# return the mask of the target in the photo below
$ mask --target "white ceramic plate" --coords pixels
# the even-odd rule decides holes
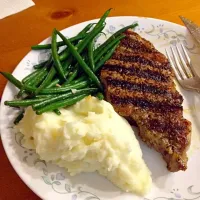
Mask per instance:
[[[4,106],[3,102],[6,100],[11,100],[16,93],[16,89],[8,82],[4,91],[1,104],[1,135],[4,147],[8,157],[14,169],[24,182],[39,196],[43,199],[54,200],[111,200],[166,200],[189,200],[200,199],[200,146],[199,139],[200,135],[199,131],[200,121],[200,96],[196,93],[184,91],[180,89],[180,91],[184,97],[184,113],[186,118],[192,121],[192,144],[189,153],[189,157],[188,168],[186,172],[171,173],[166,170],[165,163],[161,157],[161,155],[146,147],[146,145],[140,142],[144,158],[152,173],[153,185],[151,192],[145,197],[139,197],[129,193],[125,193],[116,187],[103,177],[95,173],[82,174],[71,178],[63,169],[49,163],[46,163],[40,160],[34,151],[23,148],[20,143],[22,138],[20,134],[13,131],[13,126],[12,122],[17,110]],[[149,40],[155,45],[157,49],[164,53],[165,48],[169,48],[172,45],[182,42],[186,47],[190,53],[193,60],[194,64],[198,62],[198,52],[200,56],[200,50],[191,37],[185,28],[179,25],[160,20],[140,17],[114,17],[107,19],[107,25],[104,31],[108,36],[123,26],[131,24],[137,21],[139,26],[136,30],[139,34]],[[41,52],[31,51],[20,63],[16,68],[13,74],[20,79],[30,72],[33,65],[46,59],[48,52],[46,51]],[[76,34],[89,23],[97,21],[93,20],[91,21],[82,23],[63,30],[64,35],[71,37]],[[44,44],[50,41],[49,38],[42,42]],[[102,36],[101,40],[106,38]]]

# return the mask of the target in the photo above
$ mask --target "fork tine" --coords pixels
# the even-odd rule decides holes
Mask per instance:
[[[187,79],[187,77],[181,65],[180,64],[178,59],[173,48],[171,47],[170,46],[172,54],[172,55],[174,59],[176,66],[177,69],[181,75],[182,79]]]
[[[175,74],[177,80],[180,81],[181,81],[182,77],[180,73],[177,69],[175,65],[174,64],[174,63],[169,54],[167,50],[168,49],[165,49],[167,57],[168,57],[168,59],[170,62]]]
[[[177,45],[176,44],[176,49],[178,53],[179,57],[183,67],[182,67],[185,72],[185,73],[189,79],[190,78],[193,77],[193,74],[191,74],[191,70],[190,69],[186,63],[184,58],[183,58],[182,54],[179,49]]]
[[[187,65],[190,70],[191,73],[194,77],[195,75],[195,73],[193,67],[191,63],[191,60],[183,44],[181,42],[181,46],[185,57],[187,61],[186,65]]]
[[[191,64],[191,62],[190,57],[189,57],[183,44],[181,42],[181,46],[183,51],[188,63]]]

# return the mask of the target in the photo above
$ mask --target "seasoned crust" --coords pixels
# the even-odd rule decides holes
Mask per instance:
[[[122,116],[126,117],[131,124],[137,124],[139,130],[139,134],[142,140],[150,147],[161,153],[165,161],[166,161],[168,170],[173,172],[187,169],[187,159],[186,151],[190,144],[191,130],[191,123],[187,120],[183,118],[183,110],[182,106],[183,98],[176,89],[173,81],[174,73],[167,58],[162,54],[156,50],[154,46],[148,41],[141,37],[135,32],[129,30],[124,33],[127,37],[123,39],[113,55],[112,58],[107,61],[100,72],[101,80],[105,88],[106,98],[114,107],[115,110]]]

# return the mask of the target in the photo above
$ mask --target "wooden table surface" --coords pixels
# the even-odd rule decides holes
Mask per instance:
[[[120,0],[103,0],[99,1],[83,0],[73,0],[69,1],[61,0],[34,0],[36,5],[26,10],[19,13],[0,20],[0,71],[5,71],[12,72],[20,61],[30,50],[30,46],[38,43],[50,35],[51,31],[55,27],[60,30],[78,23],[100,17],[105,10],[111,7],[113,8],[110,16],[142,16],[162,19],[181,24],[178,15],[182,15],[200,24],[200,0],[171,0],[165,1],[155,0],[151,1],[143,0],[128,0],[124,1]],[[21,200],[37,200],[39,199],[20,179],[13,169],[8,160],[1,144],[0,145],[0,161],[1,165],[0,172],[0,200],[20,199]],[[6,83],[5,79],[0,76],[0,96],[1,96]]]

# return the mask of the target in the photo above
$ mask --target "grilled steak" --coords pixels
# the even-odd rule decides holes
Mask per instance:
[[[172,172],[175,172],[179,170],[186,170],[187,166],[187,159],[186,150],[190,143],[191,129],[191,123],[187,120],[183,118],[183,108],[182,106],[183,98],[176,89],[173,80],[174,74],[169,62],[165,56],[156,50],[154,46],[148,41],[142,38],[135,32],[129,30],[124,33],[126,36],[121,42],[111,59],[107,61],[100,72],[101,80],[105,87],[106,99],[113,105],[115,110],[122,116],[128,119],[130,123],[137,124],[139,130],[139,134],[142,140],[149,146],[161,153],[165,161],[166,161],[168,170]]]

